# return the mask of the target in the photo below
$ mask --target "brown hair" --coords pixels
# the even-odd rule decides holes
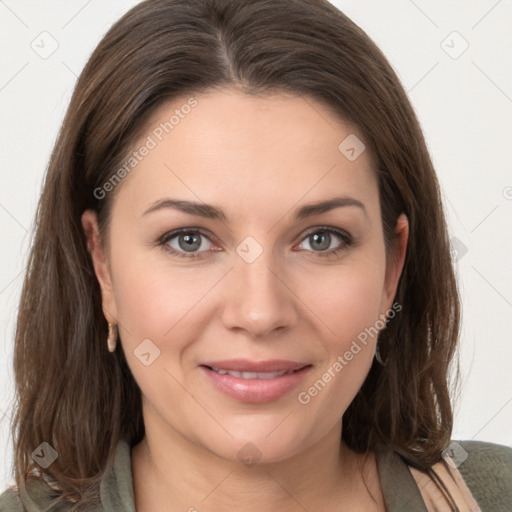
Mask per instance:
[[[17,395],[12,429],[15,452],[15,479],[19,488],[30,474],[40,476],[30,454],[44,440],[56,449],[60,457],[44,471],[44,477],[69,501],[93,502],[98,496],[98,483],[121,438],[134,445],[144,437],[140,392],[119,344],[113,356],[106,349],[107,324],[102,312],[100,293],[81,224],[81,214],[89,207],[97,211],[102,232],[106,230],[113,193],[100,200],[94,194],[123,163],[155,109],[178,96],[197,94],[215,87],[236,87],[248,94],[287,91],[320,101],[344,120],[356,124],[372,154],[379,185],[384,233],[389,248],[398,214],[406,213],[410,228],[406,260],[395,299],[403,308],[380,335],[379,350],[388,363],[384,366],[374,363],[364,384],[344,415],[342,438],[347,445],[360,453],[383,448],[395,449],[420,469],[437,462],[450,439],[453,424],[447,376],[459,333],[459,303],[439,187],[418,120],[396,74],[381,52],[363,31],[326,0],[146,0],[129,11],[106,33],[80,75],[49,164],[36,216],[36,230],[20,301],[15,340],[14,365]]]

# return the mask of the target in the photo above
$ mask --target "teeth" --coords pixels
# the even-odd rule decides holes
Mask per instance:
[[[243,372],[211,368],[213,370],[222,375],[228,374],[234,377],[246,379],[270,379],[274,378],[279,377],[287,373],[292,373],[287,371],[267,372]]]

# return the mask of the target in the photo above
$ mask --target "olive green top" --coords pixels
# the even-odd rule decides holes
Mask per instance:
[[[467,452],[467,457],[457,468],[483,512],[499,512],[512,511],[512,448],[490,443],[471,441],[459,441],[460,446]],[[377,462],[387,512],[428,512],[415,481],[404,460],[395,452],[377,453]],[[100,491],[101,505],[89,508],[87,512],[135,512],[131,464],[131,449],[127,441],[119,441],[114,461],[107,470],[101,482]],[[22,498],[10,487],[0,497],[0,512],[58,512],[70,510],[71,504],[58,503],[48,487],[43,482],[32,482],[27,485],[28,495],[22,492]]]

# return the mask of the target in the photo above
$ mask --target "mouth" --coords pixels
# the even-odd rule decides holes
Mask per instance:
[[[211,370],[216,372],[221,375],[230,375],[234,377],[245,379],[270,379],[283,376],[284,375],[292,373],[300,370],[287,371],[265,372],[245,372],[222,369],[219,369],[208,367]]]
[[[302,380],[312,367],[312,364],[281,360],[264,361],[260,362],[244,360],[230,360],[225,361],[202,363],[200,367],[210,383],[213,384],[214,388],[224,394],[243,402],[254,403],[263,403],[275,401],[290,393]]]

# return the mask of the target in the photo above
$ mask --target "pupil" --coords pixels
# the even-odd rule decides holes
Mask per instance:
[[[319,249],[326,249],[329,247],[330,243],[330,234],[328,233],[323,233],[321,234],[316,234],[312,235],[313,237],[314,243],[315,243],[319,242],[319,240],[323,238],[324,243],[320,243],[320,247],[316,247]]]
[[[201,244],[199,236],[187,234],[183,234],[179,238],[180,247],[186,251],[190,252],[194,250],[199,248]],[[181,242],[185,242],[183,246]]]

